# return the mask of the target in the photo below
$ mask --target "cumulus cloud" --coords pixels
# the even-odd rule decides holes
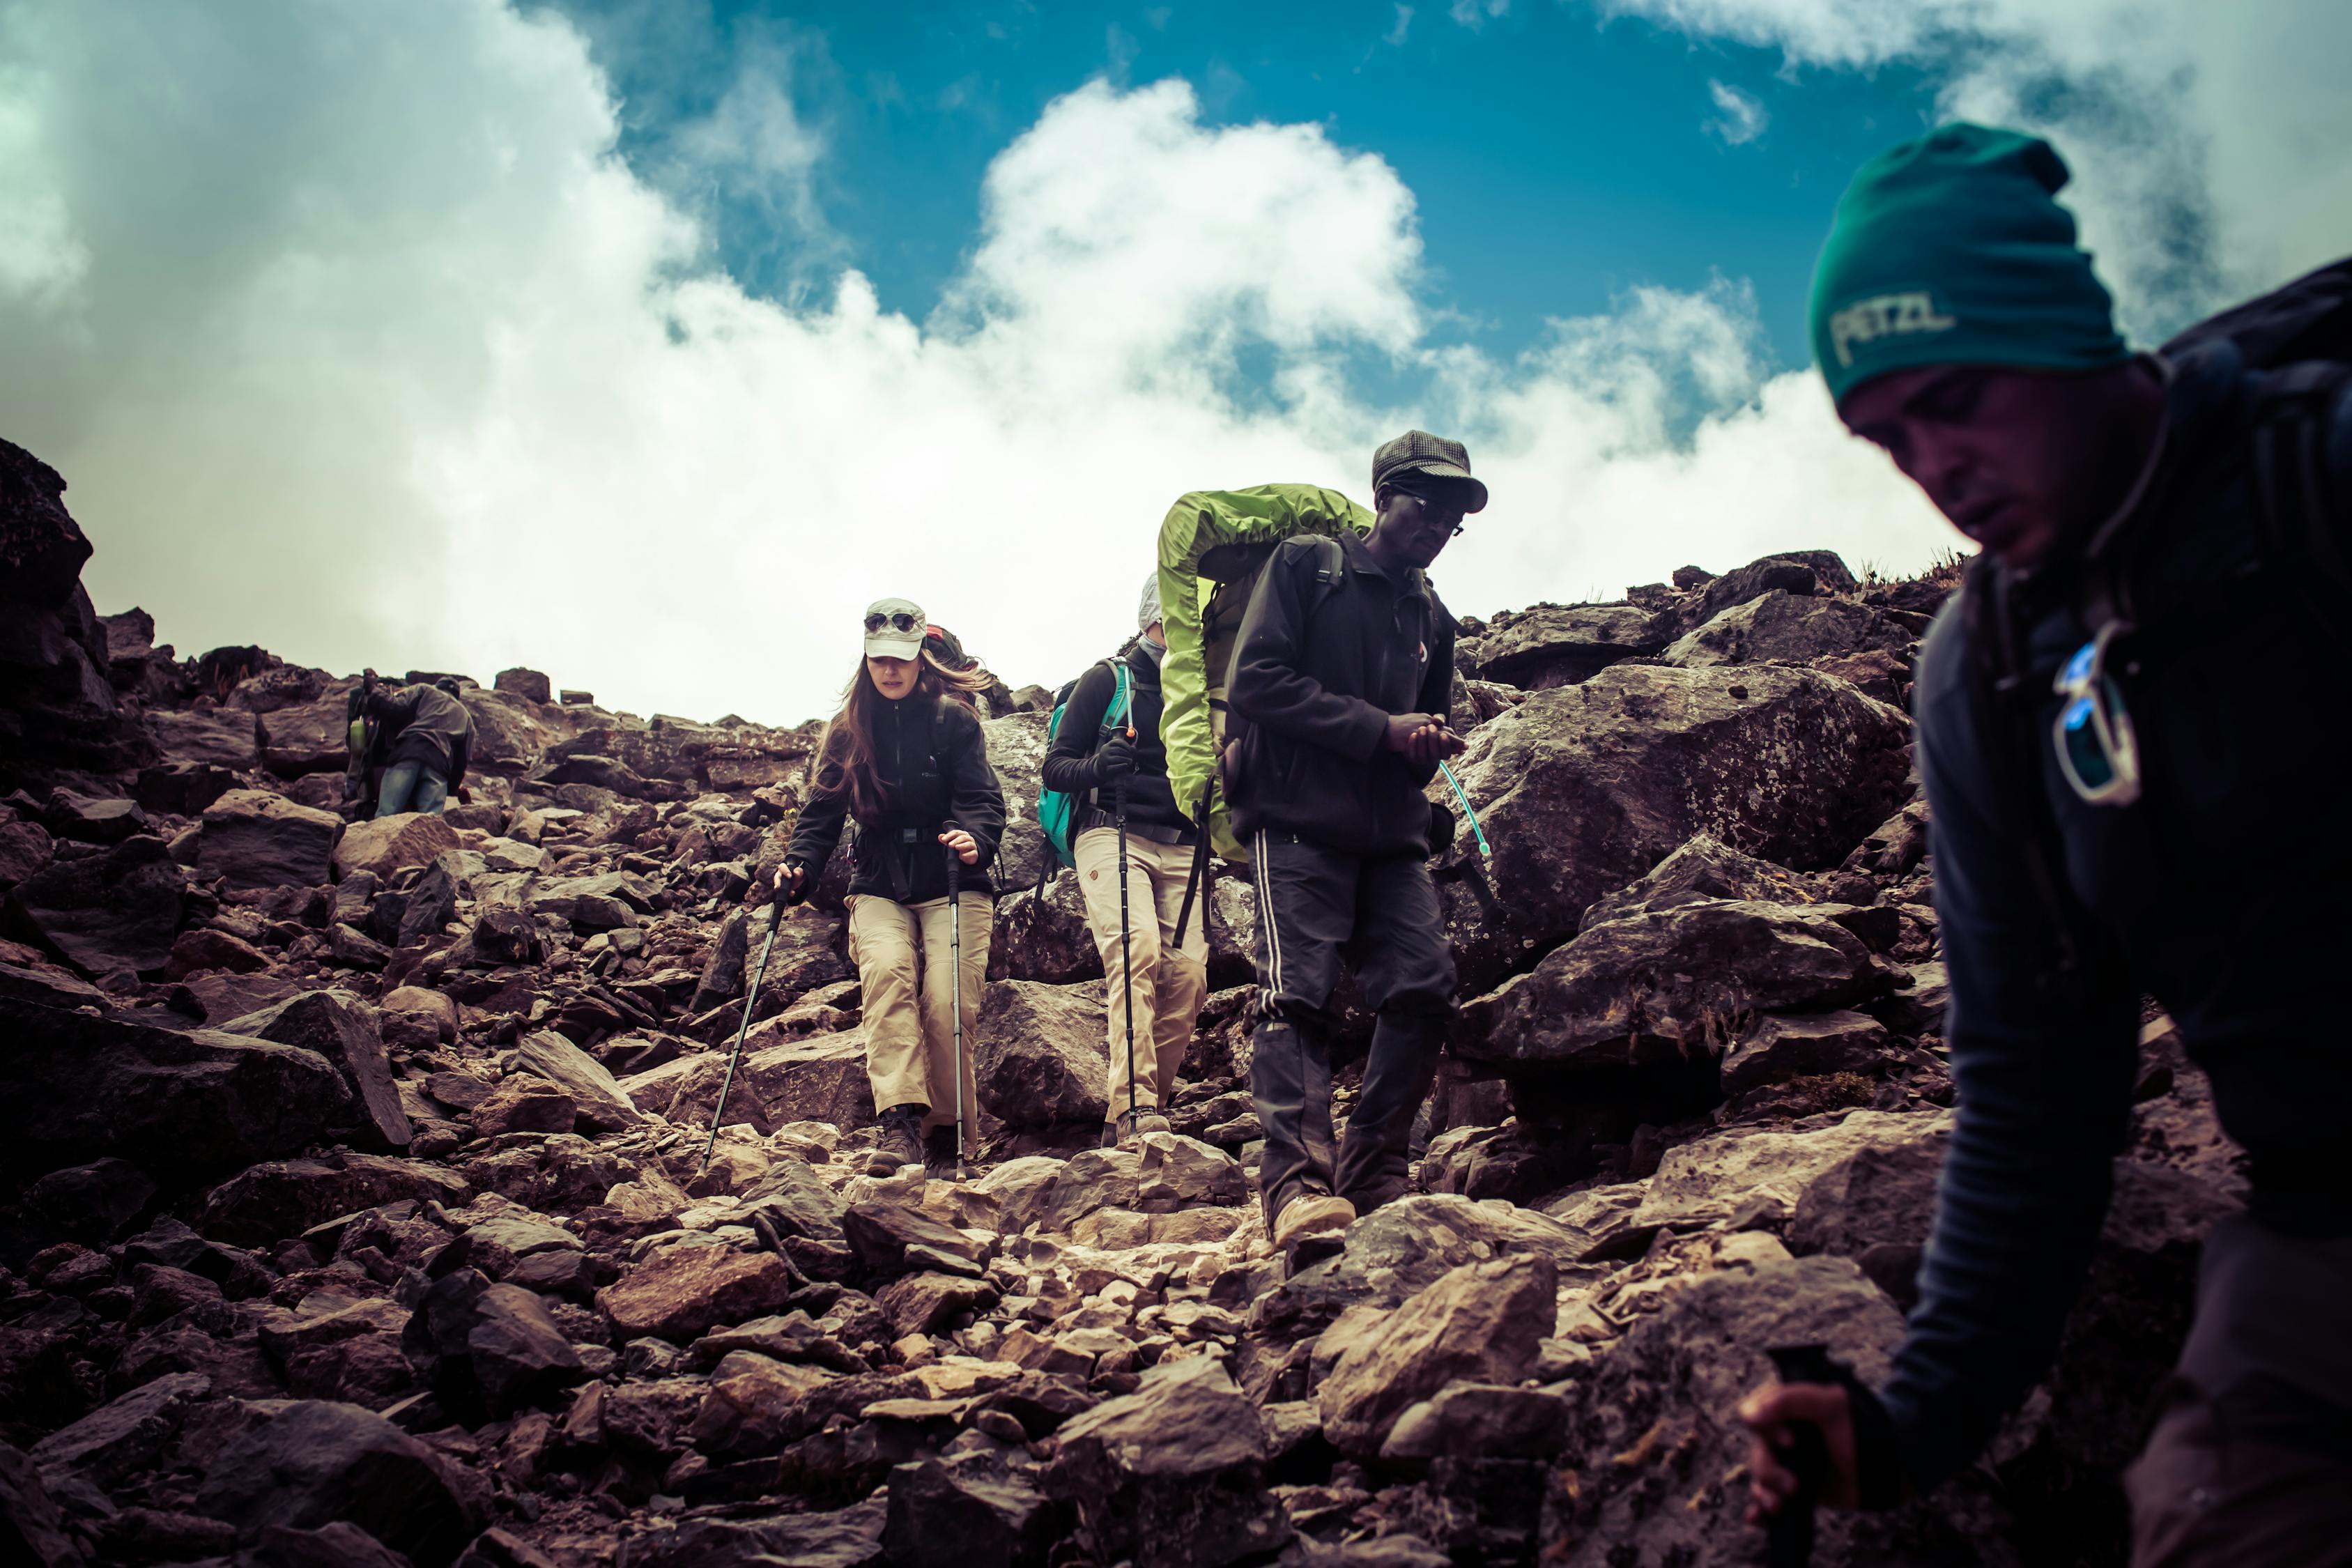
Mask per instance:
[[[1762,103],[1755,95],[1717,79],[1708,80],[1709,94],[1720,116],[1706,122],[1706,128],[1721,137],[1728,145],[1740,145],[1756,140],[1769,126],[1770,115]]]
[[[1638,16],[1702,40],[1780,49],[1790,71],[1870,69],[1900,61],[1937,78],[1942,114],[2020,126],[2051,136],[2076,174],[2066,197],[2117,297],[2125,322],[2151,341],[2218,307],[2352,248],[2352,97],[2341,86],[2341,61],[2352,53],[2352,7],[2313,0],[2245,0],[2227,6],[2160,0],[1599,0],[1603,14]],[[1889,127],[1890,142],[1911,128]]]
[[[1488,21],[1505,16],[1510,12],[1511,0],[1453,0],[1449,14],[1454,22],[1475,31],[1481,30]]]
[[[852,268],[782,300],[752,294],[719,268],[690,203],[620,159],[612,92],[567,24],[494,0],[416,0],[404,7],[121,7],[1,0],[0,280],[0,428],[59,467],[100,552],[87,575],[103,609],[142,602],[184,650],[256,638],[302,662],[492,670],[524,660],[623,706],[790,722],[827,707],[856,659],[857,613],[884,593],[917,597],[1013,680],[1058,679],[1118,639],[1160,514],[1183,489],[1306,479],[1363,494],[1370,448],[1412,423],[1462,435],[1496,499],[1441,565],[1448,600],[1465,613],[1618,590],[1692,560],[1718,569],[1776,548],[1831,544],[1857,563],[1917,566],[1950,536],[1879,458],[1842,437],[1814,377],[1771,371],[1748,290],[1633,291],[1610,315],[1559,321],[1523,357],[1433,346],[1412,194],[1385,162],[1301,124],[1205,125],[1188,85],[1089,85],[1051,104],[990,166],[969,263],[927,321],[894,310]],[[769,71],[729,94],[698,142],[711,167],[765,183],[790,219],[821,156]],[[1391,406],[1359,390],[1368,361],[1424,395]]]

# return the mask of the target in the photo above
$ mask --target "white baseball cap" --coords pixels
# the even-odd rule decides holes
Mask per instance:
[[[920,606],[904,598],[884,598],[869,605],[864,619],[866,633],[864,649],[866,656],[905,659],[918,658],[929,628],[927,616]]]

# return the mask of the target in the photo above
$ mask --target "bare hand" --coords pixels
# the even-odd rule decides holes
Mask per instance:
[[[1737,1414],[1755,1436],[1749,1446],[1750,1500],[1747,1521],[1757,1525],[1778,1511],[1798,1489],[1798,1478],[1780,1462],[1777,1451],[1794,1441],[1793,1423],[1810,1422],[1822,1430],[1830,1461],[1818,1501],[1822,1507],[1847,1510],[1858,1508],[1860,1496],[1854,1436],[1847,1390],[1836,1385],[1806,1384],[1784,1385],[1774,1382],[1759,1388],[1742,1402]]]
[[[939,834],[939,842],[957,855],[960,860],[966,865],[975,865],[979,858],[979,850],[976,839],[967,831],[959,828]]]
[[[1467,744],[1447,728],[1443,720],[1430,714],[1410,713],[1390,716],[1384,744],[1419,764],[1433,765],[1438,760],[1458,754],[1465,749]]]

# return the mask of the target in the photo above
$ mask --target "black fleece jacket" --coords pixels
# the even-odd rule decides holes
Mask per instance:
[[[1448,716],[1453,674],[1454,620],[1418,571],[1401,583],[1389,576],[1351,529],[1340,535],[1341,568],[1328,588],[1317,581],[1330,558],[1328,542],[1296,537],[1278,547],[1262,572],[1244,619],[1230,681],[1231,713],[1242,731],[1234,811],[1240,833],[1288,833],[1334,851],[1369,857],[1428,854],[1431,808],[1423,791],[1436,771],[1384,747],[1387,720],[1412,711]]]
[[[1175,801],[1168,775],[1167,754],[1160,734],[1163,709],[1160,663],[1139,644],[1124,658],[1130,677],[1135,770],[1128,778],[1129,821],[1188,830],[1194,825]],[[1108,661],[1099,661],[1088,668],[1071,691],[1059,729],[1042,765],[1042,781],[1046,789],[1080,795],[1101,787],[1093,764],[1102,721],[1115,696],[1116,678]],[[1111,796],[1106,788],[1100,805],[1108,812]]]
[[[986,753],[984,732],[974,712],[959,700],[913,696],[879,704],[877,731],[871,738],[887,807],[870,819],[860,816],[853,844],[854,873],[849,890],[916,904],[947,896],[946,851],[937,838],[950,818],[975,837],[979,862],[961,869],[964,891],[993,891],[989,874],[1005,826],[1004,794]],[[785,859],[817,878],[836,847],[850,809],[845,790],[820,790],[802,808]]]

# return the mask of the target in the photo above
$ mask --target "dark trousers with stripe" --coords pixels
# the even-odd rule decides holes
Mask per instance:
[[[1453,1008],[1456,974],[1425,858],[1416,856],[1369,858],[1336,852],[1290,836],[1259,833],[1252,846],[1257,898],[1257,964],[1263,1016],[1253,1037],[1252,1093],[1265,1138],[1258,1173],[1269,1229],[1285,1204],[1304,1193],[1337,1193],[1365,1213],[1405,1191],[1411,1124],[1431,1086]],[[1344,966],[1356,974],[1377,1023],[1360,1095],[1340,1145],[1331,1126],[1330,997]]]

